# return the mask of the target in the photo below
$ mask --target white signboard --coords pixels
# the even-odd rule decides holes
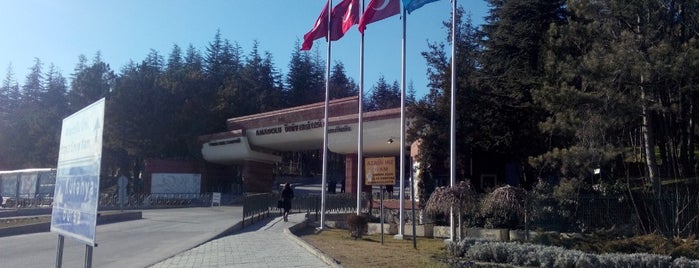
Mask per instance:
[[[51,223],[51,231],[83,241],[91,246],[95,246],[95,235],[99,190],[99,182],[104,120],[105,99],[103,98],[64,119],[62,126],[55,187]]]
[[[221,205],[221,193],[219,192],[213,192],[212,197],[212,202],[211,206],[213,207],[215,203],[216,204]]]
[[[201,182],[201,174],[191,173],[153,173],[151,179],[151,196],[156,197],[181,198],[196,198],[200,194]]]

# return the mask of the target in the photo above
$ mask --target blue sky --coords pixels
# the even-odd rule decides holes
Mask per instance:
[[[15,79],[22,85],[35,57],[44,62],[44,72],[52,62],[65,77],[70,78],[81,54],[91,60],[99,50],[103,58],[117,74],[129,61],[141,62],[152,48],[166,58],[175,43],[184,49],[191,44],[204,54],[207,46],[219,29],[223,38],[239,44],[247,55],[256,39],[260,52],[270,51],[278,68],[285,75],[295,41],[302,42],[303,35],[310,30],[324,5],[325,0],[198,0],[131,0],[109,1],[79,0],[4,0],[0,17],[0,80],[4,80],[9,65],[11,64]],[[426,93],[426,63],[419,53],[427,50],[427,41],[445,41],[446,30],[441,23],[450,17],[451,1],[441,0],[426,5],[407,16],[406,63],[406,79],[413,82],[419,98]],[[382,74],[388,82],[400,81],[401,59],[401,16],[394,16],[368,25],[365,34],[365,90],[369,91]],[[332,43],[332,60],[344,63],[348,75],[359,83],[359,33],[355,25],[343,38]],[[488,8],[484,0],[463,0],[456,3],[471,13],[475,25],[481,24]],[[324,39],[314,41],[313,51],[326,58],[327,44]],[[333,0],[333,6],[341,1]]]

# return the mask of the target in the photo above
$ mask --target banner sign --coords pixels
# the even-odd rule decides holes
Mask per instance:
[[[102,151],[102,139],[104,120],[105,98],[101,99],[64,119],[62,127],[58,160],[51,221],[51,231],[83,241],[91,246],[95,246],[95,235],[99,190],[99,182]]]
[[[151,176],[151,197],[158,197],[175,198],[186,199],[196,198],[199,196],[201,187],[201,174],[197,173],[153,173]]]
[[[394,185],[396,177],[395,166],[395,157],[379,157],[377,158],[365,158],[365,179],[366,185]]]

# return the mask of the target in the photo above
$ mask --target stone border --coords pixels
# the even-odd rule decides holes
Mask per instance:
[[[300,223],[285,229],[284,228],[284,233],[288,238],[314,255],[320,259],[331,267],[339,268],[343,267],[338,261],[331,257],[327,255],[312,245],[301,239],[293,233],[307,226],[310,220],[306,217],[303,222]]]

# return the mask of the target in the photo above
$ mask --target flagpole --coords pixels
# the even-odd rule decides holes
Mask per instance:
[[[457,36],[456,27],[456,0],[452,0],[452,28],[451,30],[452,34],[451,38],[452,43],[451,52],[451,96],[450,119],[450,186],[454,187],[455,183],[456,169],[456,154],[455,137],[456,133],[455,120],[456,115],[455,111],[456,101],[456,68],[455,64],[456,46],[456,34]],[[450,237],[451,241],[454,241],[455,225],[455,217],[453,208],[452,206],[450,213],[450,222],[451,226],[450,230],[451,232]]]
[[[322,174],[321,205],[321,217],[319,229],[323,231],[325,222],[325,217],[327,178],[327,157],[328,152],[327,148],[328,144],[328,117],[329,95],[330,79],[331,45],[331,34],[332,10],[331,12],[332,4],[332,0],[329,0],[327,5],[328,21],[328,31],[326,36],[327,44],[327,57],[325,95],[324,111],[323,138]]]
[[[405,143],[406,145],[405,136],[405,92],[406,70],[406,23],[407,17],[405,8],[403,8],[402,17],[403,15],[402,32],[402,52],[401,59],[402,57],[401,72],[401,96],[400,143],[400,162],[399,166],[400,170],[400,180],[399,184],[400,188],[399,195],[399,229],[396,238],[402,238],[404,234],[404,226],[405,222],[404,211],[404,186],[405,168],[404,170],[405,162]]]
[[[363,171],[362,166],[363,168],[363,97],[364,75],[364,35],[362,32],[360,39],[360,50],[359,71],[358,106],[358,131],[357,176],[357,191],[356,195],[357,199],[356,204],[356,214],[360,215],[362,206],[361,205],[361,198],[363,187],[362,188]],[[364,14],[365,2],[366,1],[362,0],[360,8],[360,14]]]

